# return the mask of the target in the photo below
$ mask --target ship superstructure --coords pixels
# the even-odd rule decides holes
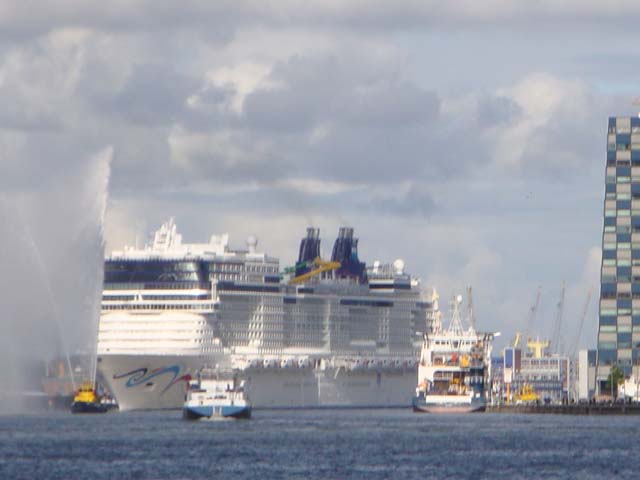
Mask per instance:
[[[341,228],[329,261],[321,261],[319,230],[310,227],[301,243],[297,264],[282,276],[278,260],[256,251],[257,239],[249,237],[246,250],[229,249],[227,235],[213,236],[208,244],[183,244],[172,220],[157,231],[152,244],[141,249],[129,248],[112,254],[105,262],[105,279],[99,335],[99,365],[122,409],[141,408],[177,408],[182,405],[186,384],[203,364],[225,366],[238,370],[252,384],[252,401],[255,407],[294,407],[355,405],[408,405],[414,385],[421,334],[430,328],[437,310],[437,299],[434,291],[422,289],[418,280],[405,273],[402,260],[386,266],[377,262],[369,268],[358,258],[357,241],[351,228]]]

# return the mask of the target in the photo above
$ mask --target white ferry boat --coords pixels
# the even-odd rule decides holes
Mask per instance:
[[[329,261],[321,261],[319,231],[310,227],[301,243],[297,264],[282,274],[278,260],[257,251],[257,238],[249,237],[246,250],[230,249],[228,235],[213,236],[207,244],[184,244],[172,220],[157,230],[152,243],[142,248],[126,248],[106,258],[102,307],[98,343],[98,365],[121,409],[181,408],[187,385],[196,371],[206,364],[239,370],[243,378],[251,381],[253,407],[292,408],[347,406],[410,406],[415,383],[422,334],[429,330],[437,313],[437,296],[434,290],[421,288],[419,280],[405,273],[402,260],[389,264],[374,263],[369,269],[359,259],[353,229],[341,228]]]
[[[484,411],[486,407],[485,385],[490,377],[490,356],[494,334],[476,332],[470,315],[468,329],[463,327],[460,314],[461,296],[457,296],[452,302],[452,311],[450,325],[446,330],[436,323],[433,331],[425,333],[418,371],[418,385],[413,402],[413,411],[432,413],[463,413]]]
[[[183,418],[190,420],[223,418],[244,419],[250,419],[252,408],[249,400],[245,382],[238,382],[237,375],[221,376],[219,372],[203,369],[198,372],[197,379],[190,382],[183,407]]]

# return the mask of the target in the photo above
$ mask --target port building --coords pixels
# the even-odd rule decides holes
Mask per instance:
[[[570,363],[569,357],[557,354],[550,354],[544,350],[549,344],[534,340],[527,343],[529,351],[525,351],[517,346],[511,346],[504,349],[503,354],[495,371],[499,372],[499,376],[494,373],[493,380],[494,388],[493,392],[495,400],[499,403],[530,403],[522,400],[524,392],[531,392],[539,402],[552,403],[560,403],[568,401],[570,392],[570,377],[569,373]],[[542,348],[532,349],[531,344],[542,345]]]

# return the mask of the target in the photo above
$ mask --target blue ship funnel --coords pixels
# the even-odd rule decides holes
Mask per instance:
[[[341,266],[336,272],[336,278],[351,278],[355,279],[360,283],[367,283],[366,268],[366,264],[359,261],[358,254],[358,239],[354,237],[354,229],[349,227],[340,227],[338,237],[334,243],[331,261],[340,262]]]
[[[320,257],[320,246],[319,229],[312,227],[307,227],[307,236],[301,240],[298,259],[295,268],[295,277],[310,272],[312,263],[316,258]]]

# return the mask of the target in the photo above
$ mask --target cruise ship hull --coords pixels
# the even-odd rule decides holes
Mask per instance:
[[[379,370],[372,369],[350,370],[343,368],[293,367],[289,368],[250,368],[243,371],[241,376],[248,381],[250,398],[254,408],[280,408],[285,409],[351,407],[410,407],[418,370],[413,367]],[[178,409],[183,407],[187,383],[204,362],[202,357],[194,356],[102,355],[99,363],[101,371],[117,401],[121,410],[150,409]]]
[[[203,358],[199,356],[143,355],[100,355],[99,360],[99,368],[111,392],[116,399],[120,410],[151,409],[173,409],[183,406],[187,385],[195,373],[203,364]]]
[[[244,373],[249,381],[252,402],[256,408],[299,408],[378,407],[406,407],[410,405],[412,393],[417,373],[415,369],[381,371],[308,368],[310,369],[299,369],[249,370]]]

